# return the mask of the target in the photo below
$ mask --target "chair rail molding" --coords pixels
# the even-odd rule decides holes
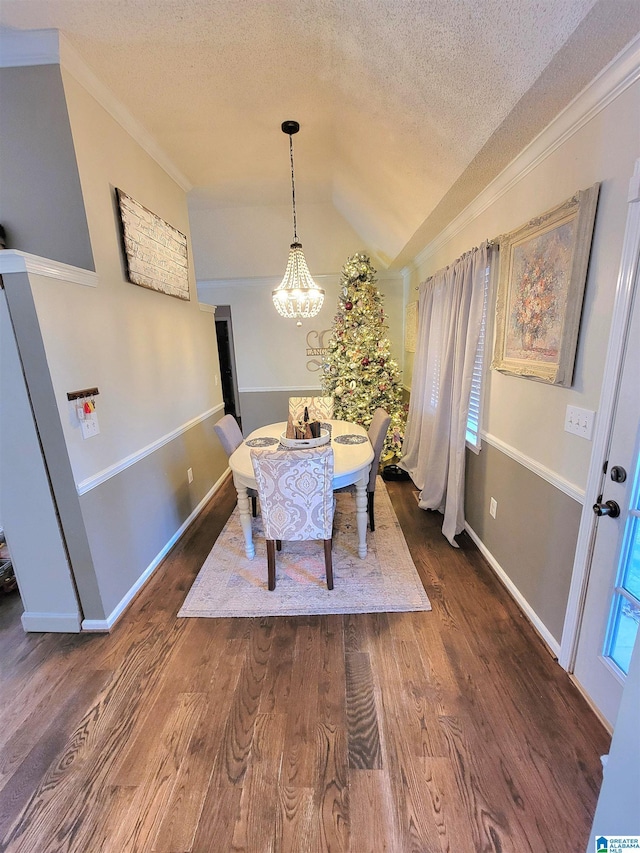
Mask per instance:
[[[76,485],[78,495],[83,495],[156,451],[190,429],[197,424],[206,420],[224,408],[224,402],[222,402],[207,411],[190,420],[148,445],[90,477],[85,479]]]
[[[481,438],[489,444],[537,475],[582,505],[585,499],[585,490],[562,477],[551,469],[545,466],[488,432],[482,430]]]

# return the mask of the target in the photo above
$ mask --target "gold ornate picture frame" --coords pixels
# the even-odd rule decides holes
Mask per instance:
[[[496,310],[496,335],[492,368],[504,373],[566,387],[572,384],[577,342],[600,184],[597,183],[510,233],[500,237],[500,272]]]

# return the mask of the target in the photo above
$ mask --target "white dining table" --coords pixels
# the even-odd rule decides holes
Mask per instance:
[[[367,526],[367,489],[370,468],[374,455],[373,448],[363,427],[354,423],[340,420],[331,420],[331,443],[334,453],[334,469],[333,486],[334,490],[355,484],[356,522],[358,537],[358,554],[362,559],[367,555],[366,532]],[[248,442],[261,438],[280,438],[287,428],[287,422],[280,422],[261,427],[253,431],[228,459],[238,496],[238,509],[245,542],[245,550],[247,558],[252,559],[255,554],[252,532],[250,505],[247,490],[257,488]],[[365,442],[353,444],[345,444],[335,440],[338,436],[355,435],[367,437]]]

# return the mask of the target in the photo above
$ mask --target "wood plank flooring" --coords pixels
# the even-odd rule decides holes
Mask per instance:
[[[160,567],[110,635],[24,635],[18,600],[0,602],[0,850],[10,853],[132,853],[146,850],[161,853],[338,853],[491,853],[584,853],[601,779],[600,755],[608,752],[609,736],[468,539],[455,551],[440,534],[441,516],[418,510],[411,483],[389,483],[388,490],[434,610],[426,613],[250,619],[175,619],[184,597],[235,503],[235,491],[228,480]]]

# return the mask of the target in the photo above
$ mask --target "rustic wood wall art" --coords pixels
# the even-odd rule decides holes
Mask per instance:
[[[187,237],[118,188],[117,193],[128,277],[129,281],[140,286],[185,300],[190,300],[188,269]]]

